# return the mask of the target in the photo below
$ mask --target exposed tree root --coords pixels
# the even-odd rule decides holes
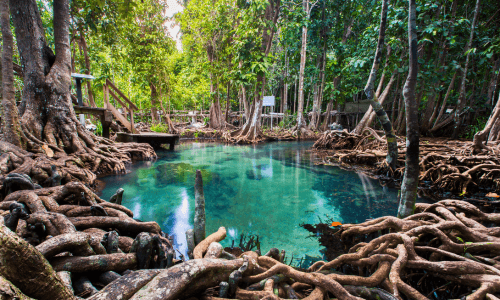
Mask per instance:
[[[485,152],[480,155],[473,155],[472,148],[472,142],[464,141],[455,141],[443,139],[421,139],[420,144],[420,185],[429,189],[433,192],[443,190],[457,195],[464,195],[476,192],[500,192],[500,152],[495,141],[490,143],[489,152]],[[404,174],[404,167],[397,168],[393,173],[385,162],[386,150],[386,144],[373,129],[367,128],[365,135],[361,136],[342,131],[326,131],[315,144],[314,148],[319,150],[326,149],[335,149],[335,152],[326,152],[325,162],[332,163],[368,165],[375,168],[375,173],[392,177],[400,180]],[[406,151],[404,138],[398,138],[399,165],[403,166],[404,158]]]
[[[77,181],[82,182],[88,185],[92,184],[96,178],[96,174],[113,174],[126,172],[125,166],[135,160],[150,160],[156,158],[156,154],[151,146],[147,144],[129,143],[115,143],[110,140],[94,136],[91,134],[87,133],[88,136],[92,135],[92,147],[85,147],[86,151],[74,152],[69,155],[65,152],[58,148],[39,141],[36,142],[45,147],[40,147],[39,151],[29,152],[8,143],[0,141],[0,184],[2,184],[7,174],[12,173],[26,174],[32,179],[34,183],[45,187],[54,186],[54,182],[52,179],[55,170],[60,178],[62,184],[73,181]]]
[[[16,234],[0,224],[0,291],[8,289],[11,294],[38,299],[76,299],[74,295],[91,299],[294,299],[318,300],[328,296],[340,299],[417,299],[440,298],[494,299],[500,295],[500,214],[484,212],[468,202],[457,200],[445,200],[432,204],[417,204],[416,214],[406,218],[384,217],[357,224],[347,224],[336,230],[323,230],[340,246],[329,261],[315,263],[307,270],[295,268],[284,264],[279,249],[272,249],[264,256],[252,251],[243,252],[238,258],[224,251],[218,242],[225,238],[225,231],[223,227],[198,244],[193,251],[195,259],[184,262],[173,259],[173,247],[155,222],[135,222],[130,211],[101,199],[81,183],[72,182],[61,186],[31,190],[20,190],[9,194],[0,204],[0,219],[9,221],[16,207],[21,204],[27,215],[26,220],[17,218]],[[159,268],[155,270],[130,271],[142,268]]]

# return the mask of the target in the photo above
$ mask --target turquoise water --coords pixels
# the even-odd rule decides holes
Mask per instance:
[[[321,220],[337,221],[343,223],[354,223],[389,214],[394,216],[397,211],[397,190],[381,186],[378,182],[361,173],[346,171],[336,167],[315,165],[316,155],[306,152],[313,143],[307,142],[278,142],[260,145],[237,146],[208,143],[192,143],[176,146],[175,152],[161,151],[157,162],[141,162],[133,165],[130,174],[100,178],[107,184],[101,195],[106,200],[120,187],[125,190],[123,204],[134,212],[134,217],[146,221],[157,221],[166,233],[173,235],[176,246],[182,254],[187,252],[185,231],[193,227],[194,209],[194,181],[196,168],[202,170],[206,203],[206,230],[208,235],[216,231],[221,226],[225,226],[228,234],[222,246],[231,246],[233,239],[238,246],[241,234],[254,234],[259,235],[262,253],[273,247],[286,250],[288,258],[293,251],[295,258],[305,255],[321,257],[319,242],[298,224],[305,223],[314,224]]]

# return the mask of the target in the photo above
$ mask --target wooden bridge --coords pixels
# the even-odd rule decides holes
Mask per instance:
[[[108,79],[103,86],[104,104],[104,108],[91,107],[83,105],[81,89],[81,79],[93,79],[92,75],[72,74],[76,79],[77,85],[77,91],[78,105],[73,106],[76,114],[88,114],[93,115],[99,118],[101,122],[103,130],[103,137],[109,138],[109,128],[114,117],[129,132],[123,133],[117,133],[117,142],[127,142],[148,143],[157,149],[163,144],[170,144],[170,150],[174,150],[174,145],[179,143],[179,135],[159,133],[141,133],[136,130],[134,126],[134,111],[138,111],[138,107],[121,91]],[[110,95],[121,106],[117,109],[110,101]],[[94,107],[96,105],[92,103]]]

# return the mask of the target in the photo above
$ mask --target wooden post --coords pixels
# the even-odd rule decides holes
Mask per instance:
[[[103,105],[105,109],[108,109],[107,102],[108,104],[106,97],[106,84],[104,84],[103,87]]]
[[[112,111],[106,110],[101,118],[101,122],[103,130],[102,134],[104,138],[109,138],[109,129],[113,119],[113,116],[111,112]]]
[[[127,109],[129,110],[130,120],[131,128],[131,132],[135,134],[136,133],[138,132],[135,130],[134,121],[134,116],[133,109],[131,108]],[[125,107],[124,107],[125,109],[127,108]]]

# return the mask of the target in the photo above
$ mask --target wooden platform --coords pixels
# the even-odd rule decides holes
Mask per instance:
[[[138,134],[124,133],[122,132],[117,134],[116,142],[129,142],[144,143],[148,143],[155,148],[160,148],[161,145],[166,144],[170,145],[169,149],[174,151],[174,145],[179,143],[180,135],[161,133],[144,133]]]
[[[73,107],[76,114],[86,114],[93,115],[99,117],[103,128],[102,136],[106,138],[109,138],[109,128],[113,119],[113,117],[112,112],[106,109],[102,108],[95,108],[84,106],[76,106],[76,105]]]

